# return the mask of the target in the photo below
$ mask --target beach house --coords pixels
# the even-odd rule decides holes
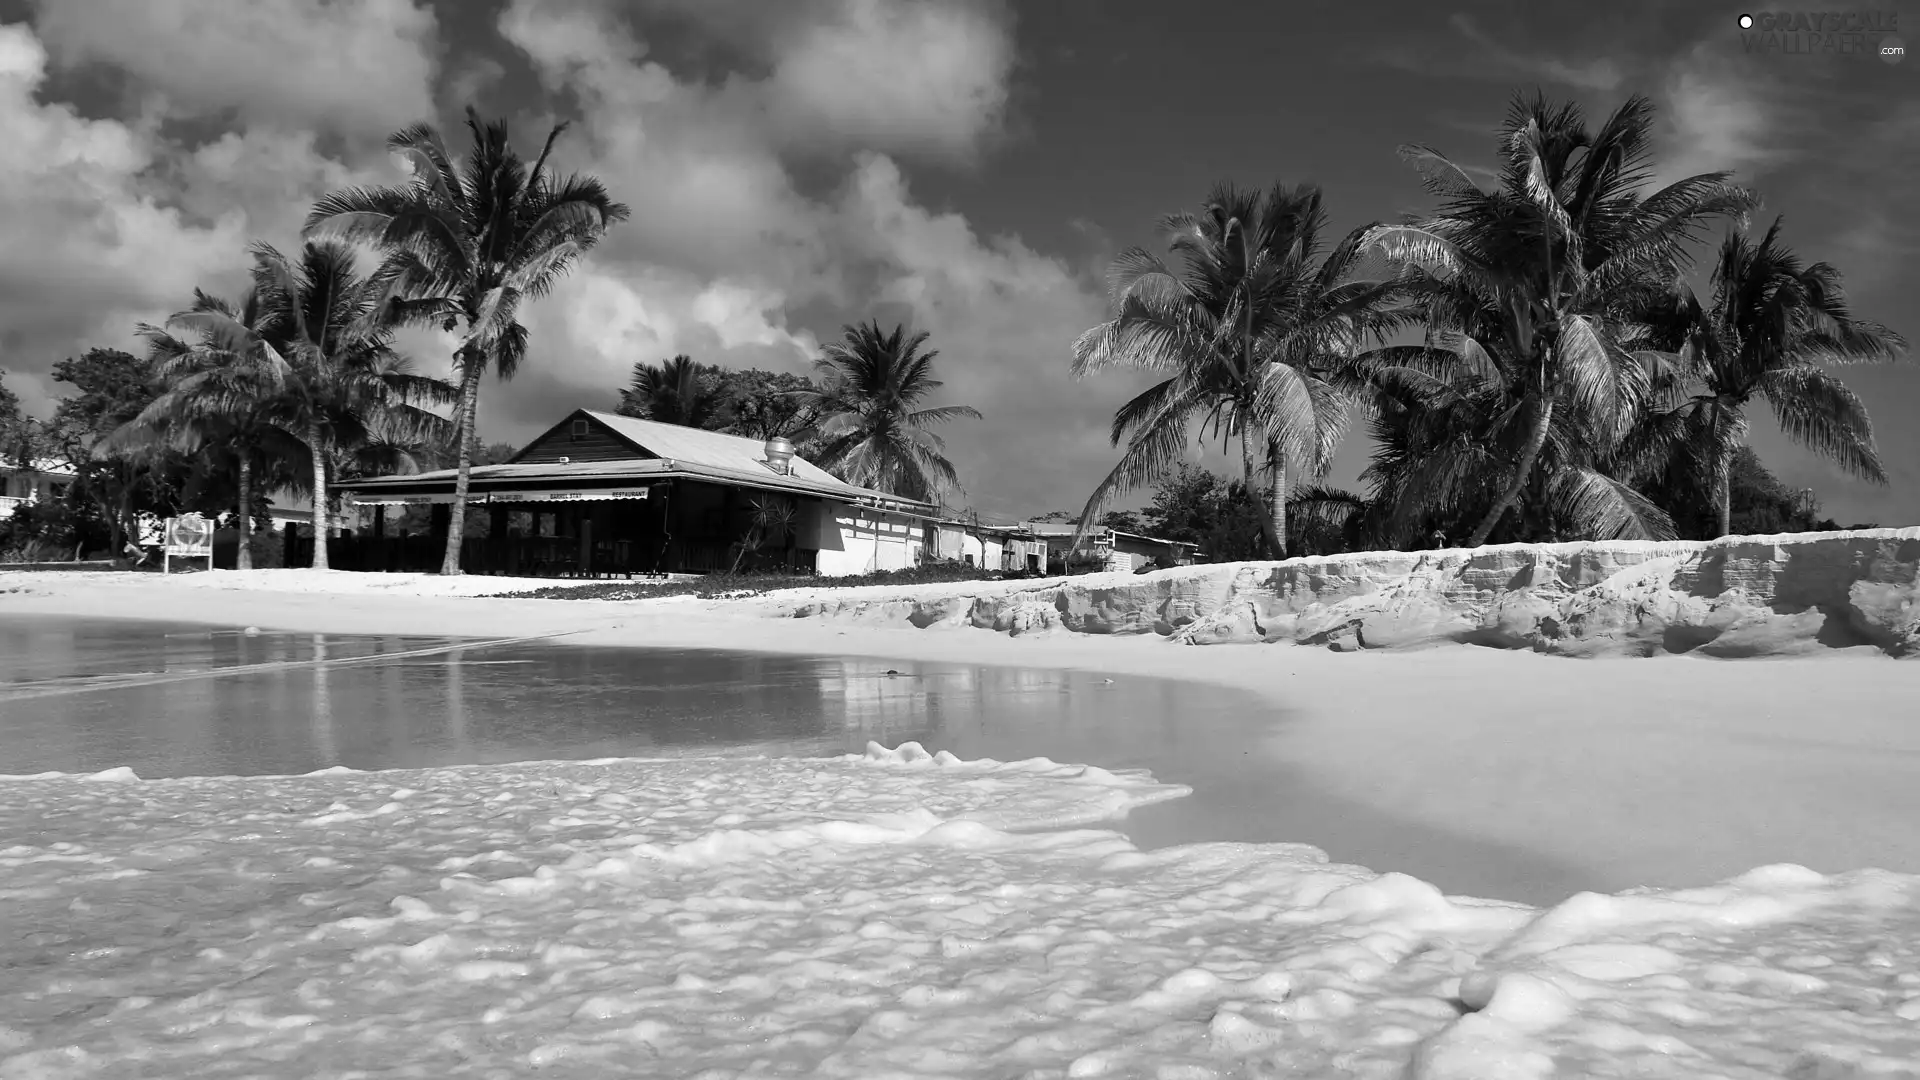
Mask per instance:
[[[924,550],[928,559],[960,563],[990,569],[1018,571],[1028,569],[1028,543],[1034,539],[1024,523],[976,513],[943,510],[924,526]]]
[[[51,459],[38,459],[23,467],[0,467],[0,519],[9,517],[17,507],[42,501],[63,498],[78,473],[68,462]]]
[[[785,439],[759,440],[580,408],[567,416],[504,463],[471,469],[468,514],[485,520],[484,536],[470,530],[463,544],[462,567],[471,573],[589,576],[725,571],[737,566],[777,567],[840,576],[914,567],[923,559],[927,523],[936,515],[934,505],[848,484],[797,455]],[[363,511],[363,528],[330,548],[330,560],[338,569],[433,570],[441,563],[455,480],[453,469],[352,480],[336,486]],[[416,505],[429,507],[430,526],[417,535],[394,535],[389,510]]]
[[[1188,565],[1195,563],[1198,545],[1188,542],[1163,539],[1117,530],[1104,526],[1094,526],[1073,552],[1076,558],[1096,563],[1103,570],[1132,572],[1152,566],[1162,567]],[[1076,529],[1073,522],[1035,522],[1026,523],[1025,528],[1044,548],[1044,562],[1048,572],[1064,572]]]

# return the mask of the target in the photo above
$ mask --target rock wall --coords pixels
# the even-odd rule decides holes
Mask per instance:
[[[954,595],[832,600],[795,606],[782,615],[937,628],[973,627],[1007,633],[1156,634],[1185,644],[1288,643],[1354,651],[1462,643],[1570,655],[1687,653],[1732,657],[1795,654],[1866,645],[1896,656],[1920,656],[1920,528],[1728,538],[1709,542],[1588,542],[1421,552],[1376,552],[1180,568],[1140,576],[1101,574],[993,590],[956,585]]]

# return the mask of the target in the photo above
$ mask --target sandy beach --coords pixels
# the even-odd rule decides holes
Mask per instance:
[[[1692,657],[1578,660],[1464,646],[1354,655],[1292,645],[1181,646],[1155,636],[1007,635],[969,628],[918,630],[776,616],[808,598],[800,591],[770,600],[705,601],[689,598],[629,602],[499,599],[484,595],[552,582],[290,571],[159,576],[25,572],[0,579],[0,613],[146,618],[319,633],[445,635],[494,638],[556,635],[555,643],[737,650],[1063,668],[1198,681],[1249,691],[1273,707],[1276,723],[1264,752],[1304,769],[1329,795],[1438,831],[1576,864],[1609,889],[1703,885],[1766,863],[1795,862],[1826,873],[1868,867],[1920,872],[1920,728],[1909,721],[1920,698],[1920,667],[1862,649],[1801,658],[1720,660]],[[881,599],[957,586],[820,590]]]

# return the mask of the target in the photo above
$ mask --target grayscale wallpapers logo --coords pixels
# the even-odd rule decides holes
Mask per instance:
[[[1859,10],[1851,11],[1801,11],[1742,14],[1737,18],[1743,50],[1749,54],[1770,55],[1831,54],[1876,56],[1889,65],[1901,63],[1905,56],[1904,42],[1897,35],[1899,13],[1888,10]]]

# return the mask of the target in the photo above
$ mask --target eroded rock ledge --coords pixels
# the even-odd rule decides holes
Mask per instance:
[[[1156,634],[1185,644],[1290,643],[1343,650],[1408,648],[1443,643],[1461,643],[1571,655],[1687,653],[1732,657],[1796,654],[1867,645],[1905,658],[1920,655],[1920,528],[1728,538],[1706,542],[1603,542],[1504,546],[1433,552],[1377,552],[1180,568],[1140,576],[1105,574],[1016,586],[955,586],[953,594],[818,601],[792,605],[783,615],[934,628],[972,627],[1007,633]]]

